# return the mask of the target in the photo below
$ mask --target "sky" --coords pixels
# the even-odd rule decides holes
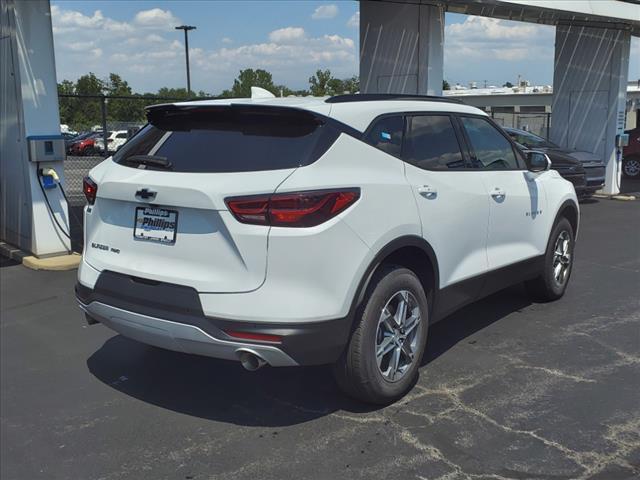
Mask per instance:
[[[318,69],[330,69],[335,77],[346,78],[358,74],[359,18],[357,1],[318,2],[314,1],[171,1],[149,0],[129,1],[51,0],[51,6],[58,81],[73,80],[90,71],[103,78],[111,72],[120,74],[136,92],[155,92],[161,87],[184,87],[186,83],[184,59],[184,33],[173,28],[186,23],[197,27],[189,36],[192,89],[214,94],[230,87],[241,68],[262,68],[272,72],[275,84],[283,84],[293,89],[308,88],[308,78]],[[455,14],[446,14],[444,76],[451,84],[475,81],[479,85],[501,85],[508,81],[515,83],[519,75],[536,85],[551,85],[553,75],[554,27]],[[629,78],[640,79],[640,39],[633,37]]]

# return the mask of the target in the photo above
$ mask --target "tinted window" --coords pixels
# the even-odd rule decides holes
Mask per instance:
[[[318,159],[331,145],[341,132],[337,128],[306,112],[289,109],[263,107],[218,106],[184,109],[173,107],[158,111],[151,110],[148,114],[150,123],[125,144],[113,158],[116,162],[129,166],[136,166],[126,160],[133,155],[152,155],[166,158],[171,164],[171,171],[188,172],[237,172],[282,169],[307,165]]]
[[[127,134],[125,133],[118,133],[117,135],[116,133],[116,138],[122,139],[121,138],[127,139],[125,138],[127,138]]]
[[[514,151],[510,142],[486,119],[474,117],[461,117],[464,126],[470,141],[472,149],[476,156],[472,160],[473,167],[491,170],[519,169],[520,167],[516,159]]]
[[[516,142],[528,148],[551,148],[555,146],[550,142],[538,136],[528,132],[512,130],[507,130],[507,132],[512,139]]]
[[[389,154],[399,157],[401,152],[404,126],[404,120],[403,116],[388,116],[375,121],[369,130],[364,140],[369,144]]]
[[[421,115],[408,117],[407,133],[404,145],[403,157],[410,163],[424,169],[437,170],[446,170],[460,168],[465,168],[465,164],[451,119],[448,115]]]

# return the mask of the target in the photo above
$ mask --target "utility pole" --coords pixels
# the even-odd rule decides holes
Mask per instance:
[[[176,30],[184,30],[185,44],[186,65],[187,83],[187,92],[189,96],[191,92],[190,77],[189,57],[188,36],[188,31],[196,29],[196,26],[183,25],[175,27]]]

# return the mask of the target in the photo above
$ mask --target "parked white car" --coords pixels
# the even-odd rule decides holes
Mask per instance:
[[[306,98],[217,100],[154,106],[147,109],[149,124],[114,155],[94,168],[85,180],[85,248],[78,273],[77,298],[90,323],[99,322],[132,339],[167,349],[240,361],[246,367],[333,364],[338,383],[350,394],[367,402],[386,403],[401,397],[414,383],[425,348],[428,327],[460,307],[522,280],[537,299],[554,300],[564,295],[571,273],[580,210],[573,186],[552,169],[545,153],[521,153],[506,133],[480,110],[445,98],[361,94],[320,99]]]
[[[126,142],[128,138],[128,134],[126,130],[118,130],[110,132],[107,138],[108,150],[109,153],[114,153]],[[100,151],[104,151],[104,140],[101,136],[95,140],[95,149]]]

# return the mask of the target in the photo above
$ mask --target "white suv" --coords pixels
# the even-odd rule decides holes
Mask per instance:
[[[148,124],[114,155],[93,169],[85,180],[85,247],[78,275],[77,298],[90,323],[100,322],[127,337],[166,349],[241,361],[245,367],[333,364],[338,383],[351,395],[370,402],[385,403],[401,397],[414,383],[425,347],[428,326],[468,303],[522,280],[539,300],[561,298],[569,280],[580,212],[573,186],[551,169],[544,153],[519,151],[509,137],[480,110],[445,98],[360,94],[328,98],[247,99],[194,102],[153,106],[147,109]]]
[[[118,130],[116,131],[110,132],[107,138],[108,148],[109,153],[115,152],[127,141],[128,135],[127,130]],[[98,137],[95,141],[95,149],[102,151],[104,150],[104,141],[103,137]]]

